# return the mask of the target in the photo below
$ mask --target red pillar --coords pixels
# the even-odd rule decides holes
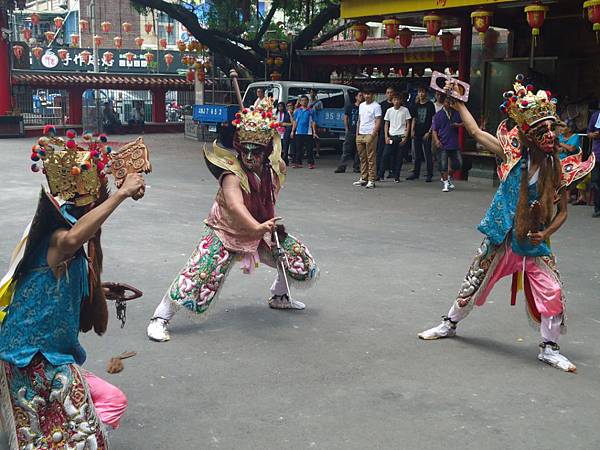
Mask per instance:
[[[8,40],[3,38],[0,35],[0,115],[6,115],[12,108],[12,92],[10,82],[10,71],[9,44]],[[0,28],[4,29],[8,28],[7,15],[6,9],[0,7]]]
[[[166,89],[152,89],[152,121],[156,123],[162,123],[166,122]]]
[[[79,87],[73,87],[68,90],[69,119],[67,124],[72,125],[82,125],[83,101],[82,102],[83,89]]]
[[[459,63],[458,68],[460,80],[469,83],[470,79],[471,59],[472,37],[472,23],[468,20],[463,20],[461,24],[459,55]],[[465,133],[464,127],[459,129],[459,146],[462,152],[464,150],[464,141]],[[463,174],[457,171],[454,175],[456,179],[463,179]]]

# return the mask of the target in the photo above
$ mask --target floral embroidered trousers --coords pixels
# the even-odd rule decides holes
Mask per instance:
[[[173,306],[182,307],[198,316],[203,316],[215,301],[230,270],[238,254],[227,250],[212,228],[205,226],[200,240],[186,264],[174,280],[155,312],[153,318],[159,317],[169,321],[175,313]],[[298,240],[288,234],[281,243],[287,261],[286,272],[289,281],[294,284],[305,284],[315,279],[318,273],[318,269],[314,259],[306,247]],[[259,252],[261,261],[273,267],[277,266],[275,248],[265,250],[261,247]],[[274,284],[281,284],[276,280]]]

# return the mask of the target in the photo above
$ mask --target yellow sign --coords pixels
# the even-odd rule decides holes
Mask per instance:
[[[434,54],[431,52],[415,52],[417,53],[407,52],[404,57],[404,63],[423,63],[434,62]]]
[[[501,3],[507,3],[515,0],[373,0],[366,2],[363,0],[341,0],[341,18],[347,19],[360,18],[367,18],[371,16],[378,16],[392,14],[397,14],[415,12],[419,12],[460,7],[468,7],[489,6]]]

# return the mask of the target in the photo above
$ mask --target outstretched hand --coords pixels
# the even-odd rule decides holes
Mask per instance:
[[[143,197],[145,190],[145,183],[144,178],[141,174],[137,173],[132,173],[127,175],[122,185],[119,190],[119,192],[126,196],[137,200]]]
[[[460,104],[463,104],[463,102],[451,96],[450,93],[454,93],[458,95],[462,95],[461,88],[459,84],[454,80],[446,80],[444,88],[447,93],[452,108],[457,109]]]

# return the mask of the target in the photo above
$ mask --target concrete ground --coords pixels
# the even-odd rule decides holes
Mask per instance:
[[[252,276],[244,276],[235,267],[209,320],[198,324],[182,313],[171,322],[172,342],[151,343],[144,330],[157,303],[194,247],[217,187],[203,160],[200,145],[176,135],[147,135],[154,168],[144,200],[124,203],[104,226],[105,280],[127,282],[144,290],[144,296],[129,306],[127,326],[122,330],[113,316],[106,337],[81,336],[89,356],[86,366],[122,388],[131,402],[119,430],[112,435],[113,450],[230,449],[595,449],[600,448],[599,414],[600,394],[600,220],[591,218],[590,207],[572,207],[568,222],[553,239],[568,298],[569,333],[561,339],[562,351],[578,365],[578,374],[566,374],[536,361],[538,334],[528,326],[521,297],[516,308],[509,305],[509,280],[499,283],[484,307],[478,309],[461,325],[458,338],[435,342],[419,341],[416,333],[437,323],[447,311],[481,238],[476,226],[492,197],[493,188],[458,182],[456,192],[443,194],[437,182],[381,183],[372,191],[351,186],[355,174],[332,174],[337,162],[333,157],[318,161],[317,170],[291,170],[278,209],[290,231],[308,244],[321,267],[321,279],[313,289],[296,293],[309,307],[303,312],[272,311],[265,305],[274,271],[262,267]],[[4,140],[0,142],[0,228],[0,267],[7,267],[10,252],[33,213],[42,175],[29,172],[29,140]],[[135,350],[138,356],[125,361],[125,371],[115,376],[104,372],[108,359],[126,350]]]

